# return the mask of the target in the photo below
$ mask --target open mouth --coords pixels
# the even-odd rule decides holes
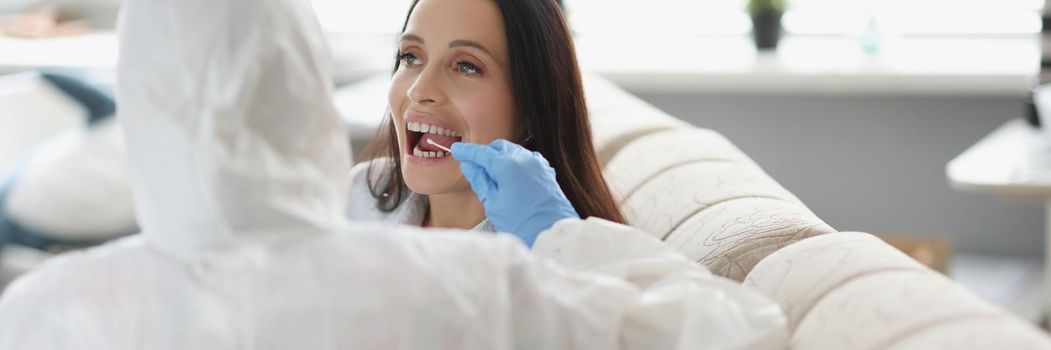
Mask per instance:
[[[407,144],[412,147],[409,154],[416,157],[425,158],[443,158],[451,155],[440,147],[451,148],[452,144],[462,140],[462,136],[459,132],[423,122],[408,122],[406,127],[408,140]]]

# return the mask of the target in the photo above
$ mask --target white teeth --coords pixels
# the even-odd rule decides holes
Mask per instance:
[[[430,133],[440,135],[455,137],[462,137],[458,132],[433,125],[416,122],[408,122],[406,127],[409,131],[426,133]]]
[[[443,151],[436,151],[438,152],[430,151],[422,151],[418,145],[413,149],[413,156],[423,158],[440,158],[444,157],[448,154]]]

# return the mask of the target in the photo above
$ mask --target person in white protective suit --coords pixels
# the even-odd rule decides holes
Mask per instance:
[[[0,349],[406,349],[410,348],[537,349],[630,348],[638,349],[783,348],[787,343],[786,320],[776,303],[679,256],[643,232],[598,219],[577,220],[569,205],[542,159],[512,144],[461,145],[453,151],[462,160],[490,218],[520,230],[491,236],[344,221],[350,157],[343,127],[332,106],[327,51],[308,0],[128,0],[123,11],[119,81],[119,118],[124,125],[141,234],[85,251],[62,255],[13,283],[0,300]],[[531,198],[513,209],[501,204],[516,196]],[[534,243],[531,252],[521,242]]]

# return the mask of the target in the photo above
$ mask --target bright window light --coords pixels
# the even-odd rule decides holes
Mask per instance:
[[[751,29],[751,21],[744,11],[745,0],[648,0],[644,1],[632,0],[563,0],[569,21],[574,31],[581,34],[747,34]]]
[[[1044,5],[1044,0],[788,0],[788,10],[784,18],[785,31],[795,34],[857,34],[873,29],[890,34],[952,35],[957,34],[1029,34],[1039,32],[1041,27],[1040,13]],[[579,34],[620,34],[624,33],[645,34],[743,34],[751,31],[751,23],[745,11],[747,0],[564,0],[571,24]]]
[[[863,32],[872,28],[884,33],[897,34],[1027,34],[1040,32],[1041,26],[1040,12],[1044,4],[1044,0],[789,0],[790,5],[783,22],[787,32],[799,34],[854,34]]]
[[[951,35],[956,34],[1023,34],[1038,33],[1041,28],[1040,12],[1044,6],[1044,0],[788,0],[788,9],[783,21],[786,32],[797,34],[858,34],[873,29],[890,34]],[[567,16],[574,31],[583,35],[598,34],[736,35],[747,34],[751,29],[751,22],[745,10],[746,0],[564,0]],[[411,0],[312,0],[323,27],[331,33],[386,34],[399,32]]]
[[[355,34],[388,34],[400,32],[411,0],[312,0],[312,2],[322,27],[328,32],[332,33]]]

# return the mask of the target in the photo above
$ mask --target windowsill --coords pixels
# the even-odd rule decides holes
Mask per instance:
[[[1034,85],[1039,70],[1040,44],[1036,35],[991,36],[969,38],[955,37],[905,37],[886,39],[875,54],[866,54],[857,39],[832,36],[786,36],[777,51],[757,53],[749,36],[579,36],[576,41],[582,68],[608,78],[632,92],[702,93],[874,94],[969,95],[1021,95]],[[0,74],[27,70],[42,66],[97,69],[112,72],[117,60],[117,43],[114,33],[101,32],[75,38],[30,40],[0,37]],[[343,35],[329,37],[336,61],[337,81],[344,82],[390,71],[395,48],[393,35]]]
[[[884,41],[876,54],[866,54],[857,39],[829,36],[786,37],[775,52],[757,52],[748,36],[678,38],[674,37],[622,39],[580,37],[577,41],[581,64],[634,92],[777,93],[833,94],[930,94],[1021,95],[1033,86],[1039,69],[1040,47],[1036,36],[1011,36],[976,38],[932,37],[897,38]]]

